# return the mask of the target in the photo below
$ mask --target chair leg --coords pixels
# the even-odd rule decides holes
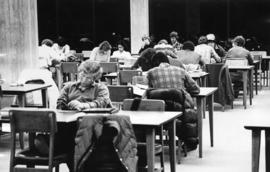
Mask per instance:
[[[178,152],[178,164],[182,163],[181,162],[181,160],[182,154],[181,156],[182,146],[182,142],[178,137],[178,150],[177,148]]]
[[[55,168],[55,172],[59,172],[59,166],[58,164]]]
[[[20,148],[23,149],[24,149],[24,134],[20,132],[19,134],[19,138]]]
[[[160,160],[162,172],[166,171],[165,170],[164,163],[164,148],[163,133],[163,125],[160,129],[160,137],[159,135],[160,139],[162,148],[162,151],[160,155]]]

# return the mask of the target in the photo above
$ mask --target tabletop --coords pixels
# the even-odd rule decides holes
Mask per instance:
[[[198,94],[193,94],[192,97],[205,97],[212,94],[216,91],[217,91],[218,88],[216,87],[200,87],[200,93]]]
[[[250,65],[246,66],[228,66],[229,70],[231,69],[242,70],[249,70],[254,68],[254,66],[248,66]]]
[[[4,84],[2,85],[1,86],[3,94],[16,93],[25,93],[34,91],[44,89],[52,86],[49,84],[31,84],[15,85]]]

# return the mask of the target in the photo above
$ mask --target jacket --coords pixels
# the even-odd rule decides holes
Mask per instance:
[[[234,95],[232,85],[232,83],[229,70],[227,65],[221,64],[210,64],[206,65],[206,70],[210,75],[208,81],[208,86],[213,87],[218,87],[218,91],[214,93],[214,102],[221,104],[223,106],[227,105],[231,105],[234,100]]]
[[[104,134],[106,126],[110,125],[109,131],[107,128],[107,131],[112,132],[106,135],[116,135],[113,139],[113,150],[117,155],[119,162],[121,162],[123,171],[134,172],[136,171],[137,161],[137,145],[135,136],[130,120],[128,116],[110,115],[108,116],[87,116],[82,119],[79,125],[75,140],[74,168],[75,172],[80,172],[89,171],[88,167],[86,163],[89,158],[90,158],[96,147],[100,144],[99,140],[101,139]],[[95,157],[101,159],[102,155]]]
[[[177,89],[172,88],[168,89],[148,89],[146,93],[147,98],[152,99],[161,99],[165,101],[165,110],[168,111],[183,111],[183,115],[176,121],[176,135],[183,140],[188,145],[193,145],[193,146],[198,144],[198,140],[197,123],[198,119],[197,118],[197,114],[194,108],[194,103],[190,95],[183,89]]]

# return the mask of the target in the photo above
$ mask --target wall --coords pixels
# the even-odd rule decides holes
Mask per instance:
[[[37,7],[36,0],[0,0],[1,7],[0,8],[0,52],[7,55],[0,57],[0,73],[4,79],[5,79],[9,82],[14,82],[17,80],[20,73],[23,69],[35,67],[36,62],[37,58],[38,38],[37,17]]]

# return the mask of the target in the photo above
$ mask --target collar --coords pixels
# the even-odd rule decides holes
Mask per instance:
[[[82,86],[80,81],[77,81],[75,84],[76,88],[77,88],[81,91],[83,92],[84,91],[89,88],[90,88],[94,87],[95,83],[92,83],[94,84],[87,86],[89,87],[84,87]]]

